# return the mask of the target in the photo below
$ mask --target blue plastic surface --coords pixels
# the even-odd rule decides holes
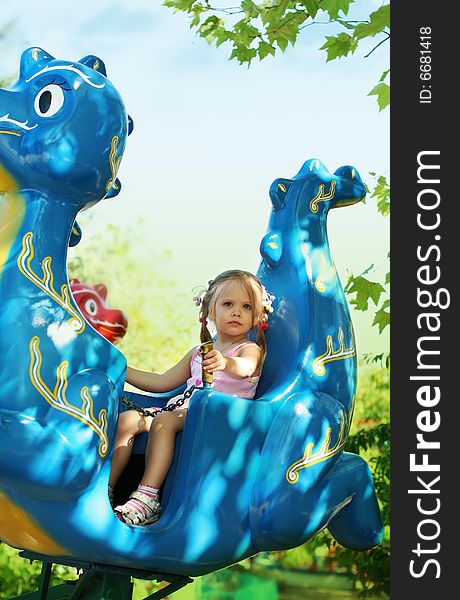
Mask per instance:
[[[325,223],[329,209],[358,202],[366,193],[356,169],[343,166],[331,175],[319,160],[308,160],[293,179],[277,179],[269,190],[273,206],[268,232],[261,244],[260,279],[276,297],[267,335],[268,353],[256,400],[239,399],[209,390],[198,391],[192,398],[182,438],[178,463],[168,476],[169,496],[159,521],[148,527],[127,526],[114,517],[107,495],[111,455],[126,366],[125,357],[85,322],[69,292],[66,265],[67,250],[77,212],[120,191],[116,174],[132,124],[119,95],[106,76],[103,62],[92,56],[77,62],[59,61],[37,47],[23,53],[19,80],[8,90],[0,89],[0,486],[0,537],[10,545],[54,557],[149,569],[195,576],[221,568],[262,550],[283,549],[298,545],[326,526],[342,545],[356,549],[368,549],[381,542],[382,525],[369,468],[363,459],[343,451],[352,415],[356,383],[356,348],[348,307],[329,250]]]

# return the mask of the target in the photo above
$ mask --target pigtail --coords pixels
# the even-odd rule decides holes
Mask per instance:
[[[261,350],[262,356],[262,365],[266,357],[267,347],[265,335],[265,332],[268,328],[268,321],[270,313],[274,312],[273,305],[273,301],[275,300],[275,296],[271,295],[262,284],[257,280],[261,288],[262,294],[262,303],[263,311],[259,316],[258,333],[256,342],[259,346]]]
[[[208,318],[208,311],[201,310],[200,315],[200,319],[199,319],[201,324],[200,335],[200,340],[202,343],[210,341],[212,341],[212,337],[210,333],[207,324],[208,326],[207,316]]]
[[[202,322],[201,328],[200,331],[200,340],[202,343],[212,341],[212,337],[209,331],[205,322]]]
[[[212,341],[212,337],[209,331],[208,326],[208,322],[210,302],[212,296],[211,287],[211,281],[209,287],[204,293],[203,297],[199,296],[197,298],[200,302],[201,307],[200,312],[199,320],[201,324],[200,335],[200,340],[202,343]]]
[[[267,352],[267,347],[265,335],[265,329],[259,326],[258,329],[257,339],[256,337],[256,342],[259,347],[261,351],[261,359],[260,364],[263,364],[265,360]]]

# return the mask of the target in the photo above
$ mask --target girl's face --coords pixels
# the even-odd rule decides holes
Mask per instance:
[[[246,334],[257,323],[257,318],[254,318],[254,307],[248,293],[245,289],[243,285],[236,281],[231,281],[220,293],[216,300],[215,309],[215,313],[212,317],[219,335],[224,335],[230,337],[240,337]]]

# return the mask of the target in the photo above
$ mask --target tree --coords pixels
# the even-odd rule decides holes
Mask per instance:
[[[256,58],[262,60],[269,56],[275,56],[280,49],[284,53],[290,45],[293,46],[309,26],[326,24],[339,31],[333,35],[326,36],[326,40],[321,49],[327,52],[327,61],[354,54],[361,42],[369,38],[376,38],[376,45],[366,54],[367,58],[382,44],[390,39],[390,4],[385,4],[370,14],[368,19],[356,21],[347,19],[350,7],[355,0],[264,0],[259,3],[249,0],[243,0],[239,3],[223,2],[216,0],[165,0],[164,5],[171,8],[176,12],[180,11],[190,15],[190,27],[196,30],[198,35],[217,47],[227,43],[231,48],[230,58],[248,66]],[[390,98],[390,88],[386,81],[390,70],[385,70],[376,85],[368,95],[376,95],[380,110],[388,106]]]

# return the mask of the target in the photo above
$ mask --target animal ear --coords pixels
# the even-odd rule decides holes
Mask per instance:
[[[102,297],[105,301],[107,297],[107,289],[105,285],[103,284],[96,284],[94,287],[100,297]]]
[[[55,58],[42,49],[37,47],[32,47],[25,50],[21,55],[20,68],[20,79],[27,79],[40,70],[50,61],[54,60]]]
[[[129,114],[128,116],[128,135],[130,135],[132,133],[134,126],[133,120],[131,116]]]
[[[273,207],[275,211],[280,210],[283,208],[286,201],[288,191],[293,181],[287,179],[283,179],[279,178],[274,181],[271,186],[269,192],[270,197]]]
[[[77,61],[82,64],[88,67],[93,69],[100,73],[106,77],[107,77],[106,67],[103,61],[97,57],[93,55],[88,55]]]
[[[69,246],[72,247],[76,246],[80,241],[82,236],[82,231],[80,227],[76,221],[75,221],[72,228],[69,242]]]

